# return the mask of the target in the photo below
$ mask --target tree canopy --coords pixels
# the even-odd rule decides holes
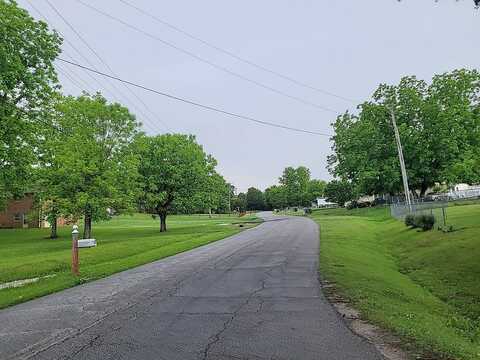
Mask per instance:
[[[245,212],[247,209],[247,205],[246,194],[242,192],[241,192],[237,195],[233,196],[231,206],[232,210],[240,212]]]
[[[261,190],[258,189],[253,187],[251,187],[247,190],[246,197],[246,206],[247,210],[264,210],[265,208],[265,201],[264,196]]]
[[[137,140],[138,153],[140,158],[139,172],[141,176],[141,186],[140,203],[142,208],[159,215],[160,219],[160,232],[167,231],[166,222],[167,214],[173,208],[187,208],[191,206],[192,202],[212,186],[210,181],[219,180],[212,172],[216,162],[204,152],[203,148],[196,141],[195,137],[191,135],[171,134],[166,134],[151,137],[143,136]],[[212,206],[212,199],[206,195],[202,197],[208,202],[207,206]],[[208,175],[213,177],[207,180]]]
[[[351,184],[345,181],[333,180],[326,184],[324,191],[324,195],[327,201],[338,204],[339,206],[343,206],[349,201],[354,200],[356,195]]]
[[[284,186],[274,185],[266,189],[264,193],[266,206],[270,209],[282,209],[288,206],[286,191]]]
[[[55,109],[55,124],[45,141],[44,151],[41,157],[41,166],[40,170],[44,197],[54,202],[57,206],[53,209],[56,213],[77,218],[84,216],[84,238],[90,238],[92,221],[107,219],[113,213],[134,210],[138,176],[137,171],[138,161],[132,145],[134,139],[138,132],[138,125],[133,115],[125,108],[118,104],[110,104],[100,95],[90,96],[84,95],[77,98],[71,96],[59,99]]]
[[[55,31],[50,31],[44,22],[36,21],[24,10],[18,7],[14,1],[0,0],[0,209],[4,206],[7,198],[22,195],[30,185],[32,165],[36,162],[36,148],[45,128],[51,126],[47,122],[50,118],[44,114],[51,108],[51,104],[57,85],[57,76],[52,62],[60,52],[61,39]]]
[[[358,114],[346,113],[338,117],[334,124],[333,153],[328,159],[330,172],[337,178],[350,182],[359,194],[399,193],[402,188],[398,157],[391,121],[391,112],[395,115],[402,143],[407,171],[411,188],[421,196],[436,183],[454,183],[459,182],[476,183],[480,182],[478,166],[480,154],[480,75],[476,70],[462,69],[434,76],[430,84],[413,76],[404,77],[397,86],[381,84],[374,94],[373,99],[360,105]]]

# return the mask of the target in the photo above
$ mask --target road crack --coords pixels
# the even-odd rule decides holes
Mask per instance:
[[[264,278],[261,282],[260,287],[252,292],[240,306],[233,312],[231,317],[226,321],[223,324],[221,329],[211,337],[205,348],[203,352],[203,356],[202,360],[207,360],[209,355],[210,351],[214,345],[220,341],[223,333],[227,330],[230,325],[235,319],[243,308],[248,305],[253,297],[258,293],[265,289],[265,284],[266,280]],[[264,273],[269,277],[268,273],[273,269],[270,269]],[[261,300],[261,307],[263,307],[263,300]],[[255,312],[258,313],[261,308]]]

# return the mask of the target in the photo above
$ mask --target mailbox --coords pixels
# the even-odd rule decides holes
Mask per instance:
[[[97,246],[96,239],[81,239],[79,240],[78,241],[78,248],[86,248],[95,247]]]

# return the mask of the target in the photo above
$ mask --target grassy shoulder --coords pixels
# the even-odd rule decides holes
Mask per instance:
[[[169,216],[167,220],[168,232],[159,233],[158,219],[154,220],[150,215],[136,214],[132,216],[116,217],[110,221],[94,224],[93,233],[98,243],[97,248],[79,249],[80,269],[80,277],[76,278],[70,274],[71,248],[71,227],[59,228],[59,238],[54,240],[48,239],[49,229],[0,229],[0,284],[22,279],[41,278],[37,282],[16,288],[0,289],[0,308],[6,307],[57,291],[85,282],[101,278],[117,272],[131,268],[204,245],[235,234],[260,222],[253,214],[242,217],[229,216],[187,215]]]
[[[447,234],[436,230],[421,232],[406,228],[404,224],[390,217],[387,209],[358,209],[349,211],[344,209],[318,210],[313,213],[312,218],[319,223],[321,231],[321,244],[320,263],[322,276],[335,283],[341,293],[352,301],[355,307],[361,311],[363,317],[392,331],[415,344],[416,348],[429,352],[441,353],[445,358],[466,359],[480,359],[480,271],[480,204],[464,206],[456,206],[448,209],[448,217],[456,226],[456,231]]]

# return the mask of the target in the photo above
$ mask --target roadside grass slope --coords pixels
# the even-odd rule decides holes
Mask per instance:
[[[439,354],[446,358],[463,359],[480,359],[480,204],[448,207],[448,219],[456,226],[456,231],[447,234],[437,230],[422,232],[406,228],[404,224],[390,217],[387,208],[376,208],[348,210],[342,209],[318,210],[311,217],[320,224],[321,231],[320,271],[324,278],[335,283],[338,290],[343,296],[351,300],[354,306],[361,311],[363,317],[388,329],[401,336],[417,350]]]
[[[158,219],[154,220],[151,216],[143,214],[115,217],[110,221],[94,224],[94,236],[99,244],[96,248],[79,249],[80,269],[80,277],[76,278],[70,274],[71,250],[71,227],[59,227],[59,238],[54,240],[48,239],[49,229],[0,229],[0,284],[16,280],[40,277],[40,281],[16,288],[0,289],[0,309],[82,283],[104,277],[117,272],[141,265],[228,237],[254,225],[249,223],[240,228],[239,223],[254,222],[259,221],[253,216],[246,216],[239,218],[235,216],[214,215],[211,219],[206,215],[175,215],[168,218],[168,232],[159,233]]]

